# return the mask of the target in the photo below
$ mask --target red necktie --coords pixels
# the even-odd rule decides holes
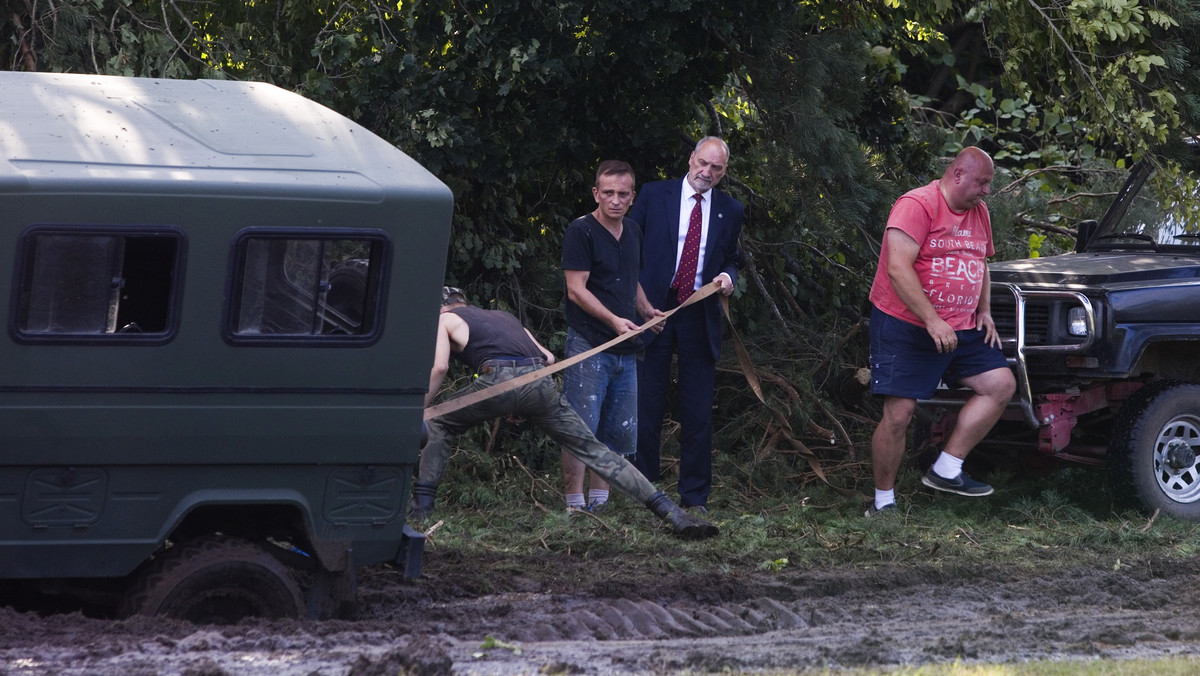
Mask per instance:
[[[703,198],[702,193],[696,193],[693,197],[696,203],[691,213],[682,253],[671,287],[677,290],[678,303],[682,305],[694,292],[700,245],[702,217],[702,210],[701,205]]]

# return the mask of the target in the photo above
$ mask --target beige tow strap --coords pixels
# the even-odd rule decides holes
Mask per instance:
[[[682,305],[648,321],[635,330],[620,335],[601,345],[550,366],[527,373],[510,380],[454,398],[425,410],[423,419],[428,420],[472,405],[507,392],[553,374],[635,336],[664,321],[677,311],[711,295],[720,289],[720,284],[714,281],[699,289]],[[794,450],[802,456],[816,475],[825,483],[842,495],[849,496],[858,495],[854,491],[833,485],[828,478],[815,454],[794,435],[787,417],[768,403],[764,397],[757,371],[733,324],[727,297],[721,296],[721,301],[725,316],[729,322],[735,348],[743,374],[759,400],[783,428],[782,433]]]
[[[635,336],[664,321],[676,312],[711,295],[720,289],[719,282],[714,281],[700,288],[681,305],[644,323],[635,330],[621,334],[601,345],[567,359],[541,369],[535,370],[504,382],[454,398],[424,410],[424,419],[429,420],[472,405],[507,392],[553,374]]]

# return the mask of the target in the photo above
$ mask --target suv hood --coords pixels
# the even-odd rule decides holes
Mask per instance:
[[[1085,285],[1089,286],[1146,280],[1158,280],[1200,277],[1200,255],[1188,255],[1148,252],[1126,253],[1072,253],[1049,257],[992,263],[988,267],[992,282]]]

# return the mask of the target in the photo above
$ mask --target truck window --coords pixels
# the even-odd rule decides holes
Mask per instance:
[[[380,306],[379,289],[387,242],[381,235],[361,237],[263,234],[252,231],[236,240],[226,336],[232,342],[271,343],[303,341],[364,343],[374,339],[379,323]]]
[[[183,234],[169,229],[145,231],[43,228],[27,229],[18,244],[19,279],[14,302],[16,338],[23,342],[62,341],[164,342],[173,333],[173,309],[178,301],[178,271],[181,266]]]

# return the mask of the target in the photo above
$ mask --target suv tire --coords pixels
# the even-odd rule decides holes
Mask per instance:
[[[1110,476],[1116,501],[1125,504],[1139,504],[1146,512],[1161,511],[1187,520],[1200,521],[1200,421],[1200,385],[1169,380],[1151,382],[1128,398],[1118,414],[1108,452]]]
[[[122,603],[121,615],[160,615],[201,624],[232,624],[245,617],[300,617],[304,612],[305,606],[299,586],[287,568],[264,548],[248,541],[228,536],[204,536],[175,545],[153,559],[141,573]]]

